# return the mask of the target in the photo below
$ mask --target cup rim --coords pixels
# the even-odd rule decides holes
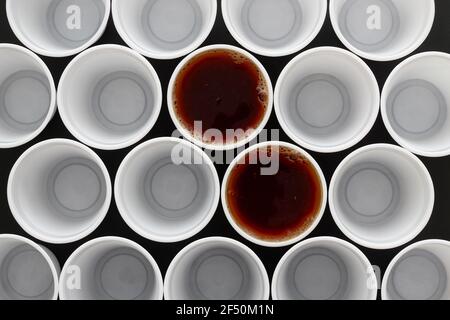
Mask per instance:
[[[178,138],[160,137],[145,142],[133,149],[124,159],[120,165],[116,175],[114,186],[115,201],[119,212],[125,222],[134,232],[147,239],[161,243],[176,243],[191,238],[203,230],[207,226],[214,216],[218,206],[220,198],[220,183],[217,171],[212,161],[201,149],[187,141]],[[145,230],[135,223],[130,218],[131,214],[126,208],[118,192],[123,191],[121,186],[123,178],[124,170],[130,165],[130,161],[136,158],[142,150],[146,149],[161,143],[168,144],[181,144],[192,149],[197,153],[202,156],[202,161],[208,168],[214,181],[214,189],[213,204],[209,210],[204,216],[203,220],[193,228],[183,234],[172,236],[160,236],[153,234],[147,230]]]
[[[408,246],[399,252],[391,261],[386,269],[382,280],[381,291],[381,300],[389,300],[387,297],[388,294],[387,291],[388,280],[394,268],[400,259],[406,254],[417,248],[421,247],[425,245],[443,245],[449,247],[450,251],[450,241],[443,240],[437,239],[430,239],[416,242]]]
[[[322,9],[319,16],[317,18],[317,24],[312,33],[303,41],[295,45],[291,45],[289,49],[283,50],[267,48],[263,48],[262,46],[255,45],[253,42],[245,40],[241,35],[235,28],[228,10],[227,11],[227,6],[230,0],[222,0],[221,6],[223,19],[228,30],[235,40],[242,46],[248,50],[252,52],[263,56],[270,57],[280,57],[285,56],[296,53],[301,50],[307,46],[316,38],[323,26],[327,15],[328,8],[328,4],[326,0],[321,0]]]
[[[163,60],[170,60],[174,59],[179,58],[188,54],[196,49],[200,47],[210,34],[214,26],[216,20],[217,14],[217,0],[210,1],[212,5],[210,14],[210,18],[207,24],[202,29],[202,31],[195,41],[193,41],[190,45],[183,48],[174,51],[163,53],[158,53],[149,51],[144,48],[134,41],[128,34],[128,33],[122,25],[119,11],[117,7],[118,0],[112,0],[112,15],[114,24],[117,31],[120,36],[125,43],[130,47],[144,56],[148,58]]]
[[[238,155],[227,168],[222,184],[221,197],[223,210],[228,221],[236,232],[245,239],[253,243],[263,247],[275,248],[284,247],[294,244],[304,239],[313,232],[321,221],[325,211],[327,203],[327,185],[325,177],[321,168],[317,162],[309,153],[297,146],[292,144],[280,141],[271,141],[254,145],[238,154]],[[322,200],[318,213],[313,222],[305,231],[293,238],[281,241],[269,241],[260,239],[255,236],[249,234],[238,225],[232,215],[227,203],[227,185],[231,174],[239,160],[251,152],[272,145],[289,148],[299,153],[306,158],[313,166],[321,182]]]
[[[42,133],[52,119],[56,111],[56,89],[54,79],[49,69],[45,63],[40,57],[30,50],[21,46],[13,44],[7,43],[0,43],[0,50],[4,49],[8,49],[16,51],[25,54],[39,64],[41,70],[46,77],[49,83],[50,93],[50,101],[49,108],[45,117],[43,121],[39,127],[31,133],[24,137],[12,142],[0,143],[0,149],[13,148],[23,145],[29,142],[34,139]]]
[[[386,250],[399,247],[411,241],[419,235],[424,229],[430,220],[433,212],[435,196],[434,185],[430,174],[428,170],[421,160],[416,155],[405,149],[394,145],[382,143],[365,146],[354,151],[347,156],[339,165],[332,176],[329,189],[329,205],[331,214],[337,226],[347,238],[360,245],[367,248],[377,250]],[[340,218],[341,213],[337,210],[334,198],[337,180],[341,175],[348,163],[362,154],[375,150],[385,150],[402,154],[408,157],[422,172],[426,180],[429,193],[430,201],[427,208],[422,217],[421,221],[417,224],[416,228],[404,236],[395,241],[387,242],[375,242],[363,239],[352,232]]]
[[[344,36],[341,31],[338,20],[338,14],[335,10],[335,4],[337,0],[330,0],[329,8],[329,12],[331,23],[336,35],[345,47],[359,56],[369,60],[383,62],[392,61],[400,59],[410,54],[420,47],[427,38],[430,33],[432,28],[434,24],[435,14],[435,4],[434,0],[429,0],[430,4],[430,12],[427,18],[428,23],[420,35],[414,43],[405,48],[399,52],[395,54],[385,55],[374,53],[366,52],[357,48],[350,43]]]
[[[62,269],[58,288],[60,300],[68,300],[66,295],[64,286],[67,270],[67,269],[71,264],[74,259],[80,256],[88,249],[100,243],[113,242],[118,244],[135,250],[142,254],[151,265],[155,274],[155,279],[157,283],[155,285],[157,292],[157,300],[163,300],[163,280],[161,272],[159,267],[156,261],[150,253],[146,249],[136,242],[133,241],[126,238],[114,236],[106,236],[93,239],[83,244],[76,249],[69,257],[66,261]]]
[[[447,59],[450,66],[450,54],[437,51],[427,51],[429,52],[418,53],[406,59],[396,66],[390,74],[387,79],[382,90],[381,99],[381,112],[383,123],[391,136],[399,145],[415,154],[426,157],[444,157],[450,155],[450,145],[446,148],[435,151],[426,151],[408,142],[404,139],[395,131],[390,122],[387,113],[387,102],[389,91],[393,88],[390,88],[392,82],[399,73],[408,65],[415,63],[424,58],[434,58],[432,57]]]
[[[49,254],[45,249],[35,242],[25,237],[13,234],[0,234],[0,240],[13,240],[22,242],[27,245],[29,245],[39,252],[43,256],[47,263],[51,271],[53,280],[53,294],[50,300],[57,300],[59,291],[59,266],[55,265],[55,263],[52,259]]]
[[[274,99],[273,90],[273,86],[269,74],[261,62],[249,52],[238,47],[225,44],[217,44],[213,45],[205,46],[196,50],[183,59],[177,66],[170,79],[167,92],[167,102],[170,116],[177,129],[185,139],[202,148],[210,150],[223,151],[233,150],[244,146],[256,138],[260,134],[267,124],[270,118],[272,112]],[[263,119],[251,135],[244,139],[235,143],[224,144],[222,145],[206,143],[197,139],[186,129],[178,118],[174,109],[173,94],[176,80],[181,70],[195,57],[202,53],[216,50],[226,50],[236,52],[243,55],[254,63],[263,76],[267,86],[268,94],[268,101]]]
[[[6,0],[6,11],[7,19],[10,25],[13,32],[19,40],[21,42],[27,47],[33,51],[39,54],[44,56],[56,58],[67,57],[75,55],[83,51],[91,46],[98,41],[105,31],[106,29],[110,14],[111,9],[111,5],[109,0],[103,0],[105,7],[105,13],[102,21],[98,29],[94,35],[83,44],[73,49],[63,50],[48,50],[39,46],[28,40],[28,39],[19,27],[14,16],[13,17],[11,5],[12,7],[13,0]]]
[[[294,255],[300,251],[306,246],[313,244],[319,244],[325,242],[342,245],[344,247],[348,249],[353,253],[360,258],[362,263],[366,265],[367,269],[375,279],[376,276],[371,263],[365,254],[358,248],[354,245],[349,242],[339,238],[328,236],[321,236],[307,239],[298,243],[286,252],[281,259],[277,265],[274,272],[272,279],[271,291],[271,295],[273,300],[279,300],[276,288],[278,284],[281,271],[286,262],[290,257]],[[369,300],[376,300],[377,296],[378,290],[369,290],[371,293]]]
[[[292,59],[284,68],[280,74],[275,87],[274,100],[274,105],[275,113],[280,124],[280,125],[285,132],[293,141],[309,150],[322,153],[334,153],[346,150],[354,146],[367,136],[373,127],[377,119],[379,113],[380,97],[380,90],[375,76],[367,64],[358,56],[346,50],[337,47],[325,46],[310,49],[301,53]],[[324,146],[316,145],[306,141],[290,129],[289,125],[285,121],[281,111],[281,105],[280,101],[281,97],[281,87],[285,82],[287,77],[291,72],[295,66],[305,58],[322,52],[329,52],[333,54],[345,56],[354,61],[367,74],[368,78],[372,84],[372,88],[375,93],[375,99],[370,117],[365,127],[355,136],[347,140],[347,142],[328,147]]]
[[[84,51],[75,57],[66,67],[60,79],[57,92],[57,97],[58,109],[61,119],[68,130],[76,139],[93,148],[104,150],[117,150],[126,148],[142,140],[154,127],[161,112],[162,106],[162,87],[159,77],[154,68],[147,59],[135,51],[125,46],[113,44],[105,44],[92,47]],[[90,138],[80,133],[80,130],[75,128],[65,111],[66,107],[63,101],[63,94],[66,80],[68,76],[86,56],[95,55],[98,51],[113,50],[138,60],[146,70],[153,80],[156,87],[154,94],[153,112],[151,116],[147,121],[145,125],[128,140],[120,143],[103,143]]]
[[[172,300],[171,295],[169,284],[172,279],[175,267],[180,261],[183,257],[193,249],[201,245],[211,243],[220,243],[233,246],[242,252],[246,253],[257,265],[260,271],[263,278],[263,296],[262,300],[268,300],[270,296],[270,284],[269,279],[266,268],[263,263],[258,256],[254,251],[244,244],[234,239],[226,237],[217,236],[213,237],[209,237],[194,241],[189,244],[178,252],[171,262],[167,270],[164,281],[164,296],[166,300]]]
[[[110,206],[112,194],[112,189],[110,175],[105,165],[99,156],[92,150],[86,146],[78,142],[72,140],[59,138],[57,139],[51,139],[43,141],[32,146],[23,153],[15,163],[10,172],[7,185],[7,198],[11,213],[21,228],[31,236],[47,243],[56,244],[66,244],[75,242],[88,236],[99,227],[108,213]],[[13,188],[13,182],[16,174],[23,161],[32,153],[50,145],[58,145],[56,144],[72,146],[81,150],[94,161],[101,171],[105,179],[105,186],[106,190],[105,201],[102,207],[96,215],[97,217],[95,221],[87,228],[85,230],[70,236],[63,236],[59,237],[44,235],[35,228],[30,225],[23,219],[21,210],[18,208],[14,199]]]

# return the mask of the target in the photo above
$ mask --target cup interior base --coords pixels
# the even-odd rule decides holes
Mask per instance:
[[[167,163],[154,169],[157,170],[148,176],[148,181],[146,184],[147,190],[147,194],[149,201],[153,200],[160,206],[168,211],[178,211],[187,209],[194,201],[198,194],[198,180],[195,173],[188,166],[182,165],[176,165],[172,163]]]
[[[57,211],[67,217],[72,218],[83,218],[91,216],[99,211],[104,202],[106,191],[106,186],[104,181],[100,177],[102,176],[99,168],[89,160],[72,158],[64,161],[58,164],[51,172],[48,179],[48,191],[50,202]]]
[[[198,166],[178,165],[174,164],[171,158],[164,158],[151,166],[147,172],[144,182],[144,193],[147,202],[154,211],[159,213],[165,219],[180,219],[195,212],[202,204],[200,183],[205,181]]]
[[[250,38],[252,42],[264,47],[278,47],[289,44],[298,36],[298,32],[301,28],[303,19],[303,15],[301,5],[298,0],[280,0],[276,1],[266,0],[246,0],[242,6],[241,15],[243,30],[246,36]]]
[[[425,250],[416,249],[412,251],[398,261],[392,272],[389,280],[388,289],[389,294],[395,299],[418,300],[437,300],[443,297],[447,284],[447,275],[446,270],[441,260],[435,255]]]
[[[148,37],[147,41],[164,50],[179,50],[189,45],[194,42],[202,30],[203,22],[202,13],[198,3],[194,0],[185,0],[179,1],[169,0],[149,0],[143,9],[142,14],[142,25],[146,35]]]
[[[151,89],[142,78],[131,72],[114,72],[101,79],[95,87],[92,101],[94,113],[98,121],[107,129],[122,132],[135,131],[143,127],[150,117],[152,112],[153,96]]]
[[[7,127],[16,132],[33,132],[43,123],[50,107],[51,94],[47,79],[40,73],[33,71],[20,71],[8,77],[0,86],[0,115]]]
[[[389,46],[398,34],[400,26],[400,17],[397,9],[391,0],[350,0],[345,2],[339,15],[339,23],[342,34],[354,47],[367,52],[374,52],[379,51]]]
[[[201,299],[214,300],[231,300],[238,299],[245,296],[245,291],[248,286],[247,282],[250,276],[246,265],[239,256],[228,250],[220,249],[216,249],[205,253],[201,256],[197,258],[192,267],[192,277],[194,284],[194,291]]]
[[[302,79],[293,93],[291,99],[291,119],[296,122],[298,126],[312,135],[321,135],[330,134],[342,127],[346,121],[351,109],[351,100],[348,92],[345,86],[336,78],[332,76],[324,74],[313,74]]]
[[[98,290],[101,296],[106,299],[121,300],[143,300],[148,299],[153,286],[154,280],[153,272],[148,265],[147,261],[133,250],[128,248],[120,248],[111,251],[101,258],[96,267],[96,275]]]
[[[414,139],[425,139],[430,137],[437,133],[444,126],[447,116],[447,105],[446,100],[440,90],[430,82],[417,79],[403,82],[394,88],[387,98],[387,115],[395,131],[402,137]]]
[[[48,263],[42,255],[35,249],[27,245],[20,245],[10,251],[3,261],[0,268],[2,277],[2,289],[10,298],[19,300],[26,299],[26,300],[33,299],[42,300],[51,298],[53,294],[54,285],[52,273]]]
[[[328,249],[318,247],[308,249],[300,253],[291,264],[288,282],[291,289],[289,290],[293,296],[290,298],[302,300],[337,300],[344,299],[347,292],[348,280],[347,270],[345,264],[340,257]]]
[[[378,223],[388,219],[395,211],[398,205],[400,194],[400,187],[394,174],[387,168],[381,165],[374,163],[365,163],[351,169],[345,176],[343,180],[344,185],[341,203],[346,207],[344,211],[351,215],[351,219],[358,223],[368,224]]]

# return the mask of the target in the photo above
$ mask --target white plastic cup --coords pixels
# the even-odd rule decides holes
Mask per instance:
[[[94,148],[109,150],[121,149],[132,145],[144,138],[153,127],[160,113],[162,101],[162,91],[160,81],[156,72],[149,62],[143,57],[129,48],[117,45],[100,45],[87,50],[76,57],[66,68],[61,78],[58,89],[58,106],[61,117],[68,130],[80,141]]]
[[[220,184],[217,172],[211,160],[202,150],[186,141],[175,138],[158,138],[149,141],[135,148],[123,161],[117,173],[115,184],[115,200],[121,215],[130,228],[142,236],[153,241],[168,243],[181,241],[190,238],[202,230],[211,220],[217,208],[220,196]]]
[[[413,3],[409,0],[330,0],[330,16],[333,28],[341,41],[347,48],[360,56],[370,60],[381,61],[390,61],[402,58],[413,52],[426,40],[433,26],[435,14],[435,5],[434,0],[418,0]]]
[[[383,89],[381,101],[381,112],[386,128],[397,143],[416,154],[429,157],[440,157],[450,155],[450,97],[450,90],[448,84],[450,80],[450,54],[435,52],[428,52],[415,55],[407,59],[398,65],[389,76]]]
[[[327,184],[322,171],[319,165],[312,156],[302,149],[294,145],[283,142],[276,142],[272,141],[254,145],[240,153],[232,162],[229,166],[225,174],[222,184],[222,190],[221,194],[222,206],[228,221],[238,234],[247,240],[264,247],[282,247],[294,244],[307,237],[318,225],[321,220],[325,210],[327,202]],[[280,149],[285,148],[309,162],[311,164],[320,180],[320,184],[322,197],[321,203],[313,221],[306,227],[294,234],[290,234],[288,238],[280,239],[267,239],[255,234],[244,225],[241,224],[235,217],[228,204],[228,197],[229,193],[228,186],[229,179],[233,172],[239,164],[245,163],[246,156],[257,150],[263,150],[269,147],[274,147]]]
[[[248,143],[257,138],[266,125],[270,117],[273,107],[273,89],[271,79],[264,66],[252,55],[248,52],[235,46],[220,44],[203,47],[193,52],[182,60],[176,68],[169,82],[167,96],[167,100],[170,116],[176,127],[183,137],[202,148],[221,151],[237,149],[244,146]],[[235,53],[239,56],[243,56],[253,62],[257,69],[258,69],[267,89],[267,103],[264,116],[263,118],[256,128],[252,128],[251,133],[246,135],[239,140],[227,141],[225,136],[222,144],[206,142],[197,135],[199,134],[203,135],[204,132],[195,133],[193,134],[180,120],[175,107],[174,100],[174,91],[178,76],[185,66],[189,64],[195,57],[210,51],[220,51],[223,50],[230,51]],[[244,130],[247,128],[240,128]]]
[[[163,279],[157,263],[147,250],[138,244],[127,239],[116,237],[103,237],[89,241],[78,248],[67,260],[62,270],[60,279],[59,292],[61,300],[161,300],[163,296]]]
[[[231,239],[219,237],[201,239],[192,243],[180,251],[170,264],[166,274],[164,286],[164,295],[166,300],[269,300],[270,286],[267,273],[263,264],[256,254],[246,246],[239,242]]]
[[[53,78],[48,68],[42,60],[35,54],[29,50],[19,46],[11,44],[0,44],[0,148],[13,148],[24,144],[30,141],[40,134],[48,124],[54,115],[56,108],[56,92]]]
[[[247,49],[253,52],[261,55],[275,57],[288,55],[299,51],[312,42],[322,28],[327,12],[327,0],[321,0],[311,1],[307,0],[222,0],[222,10],[223,18],[228,29],[237,42]]]
[[[59,263],[53,253],[46,248],[37,244],[34,242],[21,236],[8,234],[0,234],[0,276],[2,280],[0,283],[0,300],[56,300],[58,296],[58,284],[60,269]]]
[[[450,242],[441,240],[426,240],[411,245],[400,252],[392,261],[389,265],[386,271],[383,279],[381,292],[383,300],[450,300]]]
[[[377,296],[377,279],[373,268],[366,256],[355,246],[338,238],[328,237],[319,237],[306,240],[291,248],[282,258],[276,267],[272,281],[272,299],[277,300],[375,300]]]
[[[150,58],[161,59],[174,59],[185,55],[196,49],[206,40],[214,25],[217,12],[217,0],[130,0],[126,1],[118,0],[112,0],[112,16],[118,33],[129,46],[145,56]]]
[[[365,62],[355,55],[345,50],[332,47],[320,47],[303,52],[292,60],[282,71],[275,88],[275,111],[280,124],[288,136],[298,144],[310,150],[323,153],[329,153],[341,151],[350,148],[359,142],[369,133],[375,122],[379,112],[380,92],[375,76]]]
[[[81,144],[70,140],[60,139],[53,139],[36,144],[25,152],[17,161],[13,167],[9,177],[7,189],[8,201],[12,214],[21,227],[33,237],[46,242],[60,244],[74,242],[87,236],[98,227],[106,215],[110,205],[112,189],[109,175],[107,169],[100,158],[89,148]]]
[[[74,55],[86,49],[97,41],[102,35],[106,28],[110,13],[110,0],[105,0],[6,0],[6,10],[9,23],[14,33],[21,42],[26,46],[37,53],[45,56],[56,57],[62,57]]]
[[[330,183],[329,198],[330,210],[337,225],[346,236],[355,242],[363,246],[374,249],[389,249],[398,247],[412,240],[425,228],[432,214],[434,203],[434,189],[431,177],[424,164],[415,156],[407,150],[393,145],[381,144],[375,144],[358,149],[343,160],[336,170]]]

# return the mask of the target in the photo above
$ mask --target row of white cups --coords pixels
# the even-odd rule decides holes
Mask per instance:
[[[338,152],[352,147],[364,138],[374,125],[380,109],[385,126],[396,141],[402,146],[412,152],[423,156],[438,157],[450,155],[450,113],[449,108],[450,54],[438,52],[427,52],[414,55],[399,64],[388,77],[381,94],[375,76],[363,60],[348,51],[332,47],[321,47],[308,50],[295,57],[282,71],[273,92],[270,78],[263,66],[254,56],[242,49],[227,45],[212,45],[198,49],[181,61],[172,76],[167,93],[168,105],[171,117],[177,128],[186,138],[203,147],[210,149],[232,149],[243,146],[258,136],[266,125],[274,106],[280,125],[292,140],[306,149],[324,153]],[[152,129],[160,114],[163,94],[160,81],[156,72],[147,60],[132,49],[117,45],[100,45],[89,49],[74,58],[63,72],[57,91],[50,71],[41,59],[29,50],[12,44],[0,44],[0,76],[2,101],[0,117],[0,148],[16,147],[30,141],[41,133],[53,117],[57,105],[60,116],[68,129],[77,139],[93,148],[108,150],[122,149],[138,142]],[[215,49],[230,50],[241,54],[255,62],[263,75],[269,90],[269,100],[263,120],[246,139],[226,145],[206,144],[184,127],[178,116],[172,97],[176,79],[181,69],[195,56],[203,52]],[[125,109],[119,107],[125,104],[129,106]]]
[[[120,0],[65,0],[47,1],[7,0],[6,5],[8,20],[15,34],[27,47],[40,54],[55,57],[74,55],[86,49],[97,41],[105,30],[111,12],[116,29],[127,45],[149,58],[162,59],[174,59],[185,55],[199,47],[210,33],[215,23],[218,6],[216,0],[133,0],[124,2]],[[433,25],[435,14],[434,0],[417,0],[412,7],[409,0],[330,0],[329,15],[336,34],[346,47],[357,54],[371,60],[385,61],[399,59],[413,52],[427,37]],[[323,25],[327,14],[328,0],[280,0],[276,2],[268,0],[221,0],[221,6],[223,19],[230,33],[242,46],[255,53],[267,56],[285,56],[302,50],[317,36]]]
[[[302,241],[290,249],[280,260],[273,275],[271,286],[265,267],[257,255],[249,248],[236,240],[220,237],[205,238],[191,243],[179,252],[170,264],[164,279],[156,262],[149,252],[138,244],[125,238],[113,237],[96,238],[80,246],[68,259],[62,269],[51,251],[22,236],[4,234],[0,236],[0,260],[6,267],[1,269],[0,299],[37,299],[88,300],[124,299],[129,300],[190,300],[267,300],[270,296],[275,300],[321,300],[326,299],[373,300],[377,299],[378,281],[374,269],[367,258],[357,247],[341,239],[330,237],[317,237]],[[450,299],[447,280],[450,270],[450,242],[438,240],[426,240],[414,244],[401,251],[390,263],[384,275],[381,288],[382,299]],[[407,275],[415,272],[420,277],[426,271],[427,280],[419,284],[411,282]],[[32,276],[23,277],[24,272],[32,270]]]
[[[171,243],[185,240],[197,234],[209,223],[216,211],[220,200],[230,223],[243,237],[261,246],[280,247],[291,245],[305,238],[317,225],[321,219],[327,203],[327,192],[331,214],[339,228],[352,240],[365,247],[376,249],[396,248],[414,239],[426,226],[432,214],[434,203],[434,189],[432,180],[426,168],[418,158],[403,148],[386,144],[370,145],[357,150],[344,159],[333,175],[328,192],[325,179],[317,162],[307,153],[297,146],[282,142],[268,142],[254,145],[236,157],[227,170],[221,188],[218,175],[213,163],[205,152],[188,142],[177,138],[156,138],[139,145],[126,156],[119,168],[115,178],[114,193],[115,202],[124,221],[137,233],[150,240],[165,243]],[[14,218],[27,233],[40,240],[50,243],[61,244],[74,242],[82,239],[94,231],[104,219],[109,209],[113,192],[109,173],[105,165],[96,153],[81,143],[63,139],[52,139],[34,145],[19,158],[11,170],[7,188],[8,202]],[[244,230],[236,222],[228,207],[228,181],[230,173],[243,160],[248,152],[269,145],[286,147],[298,153],[310,161],[321,178],[322,200],[317,217],[308,228],[284,241],[264,241]]]

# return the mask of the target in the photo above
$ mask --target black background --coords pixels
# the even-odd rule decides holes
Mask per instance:
[[[240,237],[229,224],[220,205],[213,219],[205,229],[193,238],[174,244],[162,244],[150,241],[137,235],[122,221],[113,199],[106,218],[99,228],[87,238],[74,243],[62,245],[43,244],[53,251],[62,265],[73,251],[83,243],[91,239],[103,236],[120,236],[136,241],[147,249],[156,260],[164,277],[168,264],[180,250],[192,241],[209,236],[225,236],[239,240],[254,250],[266,266],[270,279],[280,258],[290,248],[266,248],[255,245]],[[431,173],[435,185],[436,199],[434,211],[430,222],[425,229],[413,242],[425,239],[441,239],[450,240],[450,157],[442,158],[421,158]],[[38,142],[52,138],[62,138],[75,139],[64,126],[58,114],[57,114],[39,137],[27,144],[14,149],[0,150],[0,233],[13,233],[29,237],[15,221],[8,206],[6,189],[9,172],[17,159],[25,150]],[[450,52],[450,0],[436,0],[436,16],[433,28],[428,38],[420,48],[414,52],[433,51]],[[352,151],[362,146],[374,143],[395,143],[386,130],[379,116],[373,129],[365,139],[353,148],[336,154],[322,154],[311,152],[322,168],[328,184],[337,165]],[[181,59],[162,61],[149,59],[159,75],[163,88],[164,99],[161,113],[156,125],[146,137],[140,142],[157,137],[170,136],[175,128],[168,113],[165,97],[170,76]],[[217,19],[213,30],[203,45],[216,44],[229,44],[239,46],[226,29],[221,13],[219,0]],[[117,151],[107,151],[95,150],[107,166],[112,179],[114,180],[118,167],[125,156],[137,145]],[[333,30],[328,15],[324,26],[314,41],[304,50],[321,46],[330,46],[343,47]],[[378,265],[383,272],[391,260],[404,246],[391,250],[373,250],[360,247],[374,265]],[[348,240],[336,226],[327,207],[322,220],[310,237],[321,236],[334,236]],[[295,55],[278,58],[269,58],[256,55],[269,72],[274,86],[280,73],[285,66]],[[20,44],[10,28],[6,17],[5,2],[0,0],[0,42]],[[373,71],[381,88],[392,69],[401,61],[377,62],[366,61]],[[42,57],[51,71],[57,85],[62,72],[73,57],[63,58],[54,58]],[[106,31],[97,44],[108,44],[112,43],[125,45],[116,31],[111,17]],[[281,129],[273,112],[267,127],[269,129]],[[218,164],[217,168],[221,181],[227,166]],[[280,140],[293,143],[281,130]]]

